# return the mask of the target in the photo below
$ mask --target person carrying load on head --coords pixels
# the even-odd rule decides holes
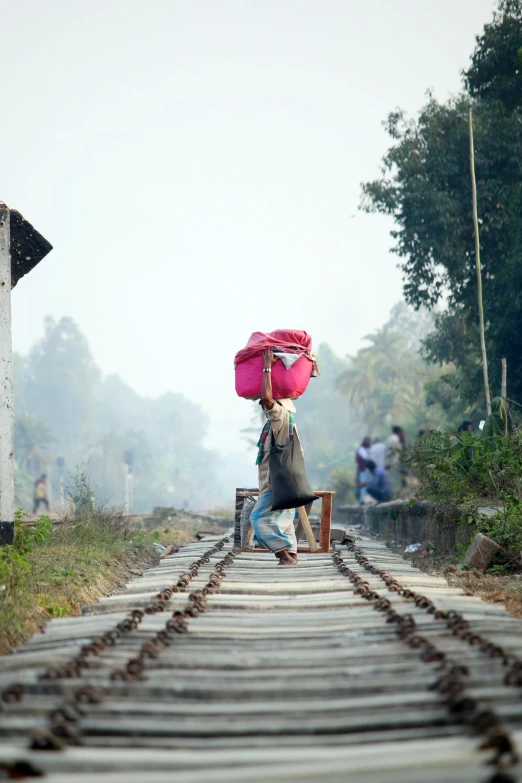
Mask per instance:
[[[290,398],[273,399],[271,372],[275,359],[272,349],[263,351],[263,373],[260,404],[266,416],[267,420],[258,443],[258,454],[257,461],[259,476],[259,497],[251,513],[251,520],[257,542],[274,553],[279,560],[279,566],[289,566],[297,564],[297,542],[294,527],[295,508],[272,511],[272,490],[269,464],[270,460],[270,451],[273,445],[284,446],[297,435],[294,422],[295,406]]]

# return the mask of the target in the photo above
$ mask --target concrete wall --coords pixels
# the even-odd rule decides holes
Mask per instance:
[[[461,512],[456,506],[445,507],[426,501],[417,501],[413,502],[396,500],[386,503],[365,507],[361,514],[361,507],[355,506],[339,508],[340,515],[345,519],[348,525],[361,523],[362,518],[369,533],[383,535],[405,544],[432,541],[437,554],[456,553],[459,544],[467,544],[472,536],[472,527],[460,522]]]

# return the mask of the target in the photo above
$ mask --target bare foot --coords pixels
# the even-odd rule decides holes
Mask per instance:
[[[278,552],[276,556],[279,558],[279,566],[292,566],[297,565],[297,554],[289,552],[288,550],[283,550],[280,552]]]

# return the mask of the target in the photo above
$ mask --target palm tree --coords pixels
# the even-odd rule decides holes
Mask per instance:
[[[388,322],[381,329],[365,338],[370,344],[359,351],[355,357],[351,357],[351,366],[337,378],[337,388],[348,397],[355,413],[359,414],[369,431],[373,434],[387,429],[394,424],[404,425],[408,423],[413,426],[428,419],[424,398],[424,384],[440,372],[440,368],[428,367],[416,350],[411,348],[405,334]],[[438,425],[439,412],[434,410]]]
[[[51,457],[48,447],[58,441],[53,435],[49,426],[44,422],[29,414],[25,413],[16,416],[14,432],[15,448],[15,456],[20,468],[33,475],[44,470]]]

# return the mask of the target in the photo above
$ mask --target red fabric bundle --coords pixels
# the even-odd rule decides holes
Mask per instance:
[[[305,331],[280,329],[270,333],[256,332],[251,335],[246,347],[237,353],[235,359],[235,385],[238,396],[249,398],[260,397],[261,391],[263,368],[262,351],[272,348],[275,352],[279,351],[287,353],[299,354],[300,358],[295,361],[292,366],[287,369],[282,360],[278,359],[272,367],[272,386],[274,398],[290,397],[295,399],[301,396],[306,389],[311,376],[313,365],[311,354],[311,337]]]

